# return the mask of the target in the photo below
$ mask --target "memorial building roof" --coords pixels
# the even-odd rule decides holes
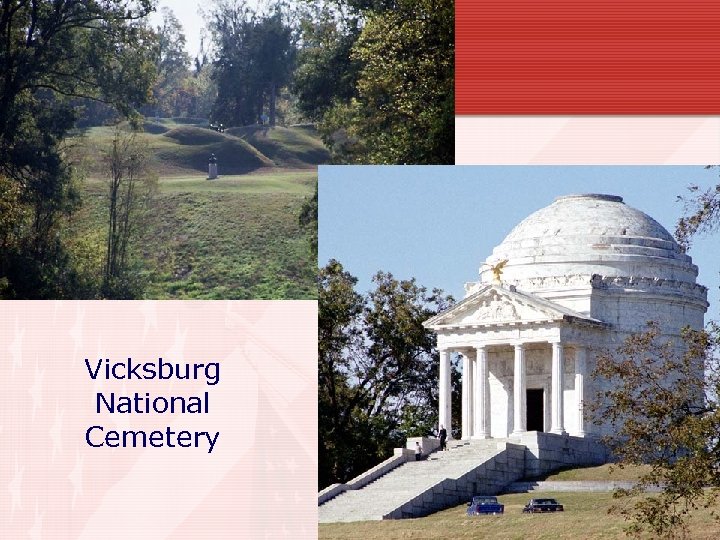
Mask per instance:
[[[518,224],[496,248],[480,269],[483,283],[493,282],[493,271],[497,273],[498,265],[502,265],[502,281],[512,283],[531,278],[580,274],[622,277],[648,277],[695,283],[697,268],[665,228],[655,220],[641,211],[625,204],[620,196],[598,194],[579,194],[559,197],[551,204],[533,213]]]

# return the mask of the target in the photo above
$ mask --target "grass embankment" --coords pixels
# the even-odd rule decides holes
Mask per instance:
[[[624,530],[628,523],[619,515],[608,514],[608,509],[619,502],[610,493],[578,493],[534,492],[530,494],[518,494],[504,495],[497,497],[505,506],[505,515],[467,517],[465,504],[423,518],[350,523],[319,524],[319,540],[346,539],[379,540],[402,539],[523,539],[551,540],[568,539],[614,539],[626,537]],[[706,509],[692,514],[688,537],[697,540],[717,539],[720,535],[720,528]],[[522,514],[522,507],[533,497],[554,497],[565,506],[565,512],[550,514]],[[630,504],[625,499],[621,504]],[[642,538],[652,538],[651,534]]]
[[[167,120],[150,123],[143,140],[149,154],[151,167],[160,178],[150,220],[144,228],[138,247],[144,263],[147,286],[144,297],[156,299],[314,299],[317,295],[314,278],[315,261],[311,260],[306,232],[300,229],[298,219],[303,202],[313,194],[317,174],[313,164],[297,162],[303,166],[293,169],[282,168],[247,142],[233,135],[217,133],[208,129]],[[97,265],[101,265],[106,227],[107,204],[103,157],[111,146],[114,128],[91,128],[74,142],[73,156],[86,176],[82,191],[83,206],[73,218],[69,232],[78,250]],[[212,151],[218,156],[221,178],[211,181],[206,180],[208,157]],[[305,136],[305,129],[297,128]]]
[[[616,465],[610,464],[603,464],[605,465],[575,468],[560,470],[549,474],[543,477],[542,480],[551,481],[637,481],[643,473],[649,472],[650,466],[628,466],[621,468]]]
[[[277,127],[272,129],[266,126],[247,126],[238,128],[230,128],[226,133],[237,137],[256,148],[280,167],[292,168],[314,166],[329,162],[329,153],[320,140],[316,131],[311,126],[295,126],[291,128]]]
[[[169,176],[207,174],[209,156],[213,153],[217,157],[220,175],[236,175],[268,169],[314,169],[320,164],[329,162],[329,155],[313,128],[306,126],[279,127],[251,126],[230,129],[223,133],[216,132],[198,123],[194,125],[181,120],[162,119],[154,121],[149,120],[144,123],[145,140],[150,157],[151,165],[160,172],[161,177]],[[105,168],[102,157],[110,147],[115,131],[114,127],[95,127],[86,130],[73,141],[82,149],[78,154],[84,168],[90,176],[102,176]]]
[[[466,505],[460,505],[423,518],[416,519],[324,524],[319,525],[319,540],[348,539],[377,540],[408,539],[539,539],[557,540],[564,539],[611,539],[626,538],[624,530],[628,523],[619,515],[609,513],[610,508],[617,505],[630,506],[634,499],[614,499],[612,493],[537,492],[501,495],[497,498],[505,505],[505,514],[500,516],[466,516]],[[567,470],[549,475],[545,480],[636,480],[640,472],[639,468],[620,468],[604,465],[602,466]],[[702,509],[692,513],[687,537],[696,540],[707,540],[720,538],[720,526],[712,517],[709,510]],[[555,497],[566,508],[563,513],[530,515],[521,513],[530,498]],[[648,534],[642,538],[654,538]]]

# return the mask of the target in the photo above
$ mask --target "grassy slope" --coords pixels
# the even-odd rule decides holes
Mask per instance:
[[[308,126],[296,126],[291,128],[259,126],[256,125],[229,129],[226,133],[246,141],[280,166],[292,168],[302,168],[327,163],[329,159],[329,153],[320,141],[316,132]]]
[[[315,264],[310,258],[306,237],[298,226],[298,218],[303,201],[312,195],[317,171],[309,166],[294,170],[279,168],[259,151],[239,138],[190,125],[183,126],[171,121],[151,123],[144,143],[150,149],[151,161],[160,176],[159,187],[153,218],[143,235],[140,250],[148,268],[150,285],[145,293],[148,298],[249,299],[304,299],[316,297],[313,269]],[[83,207],[73,220],[72,230],[75,237],[93,246],[96,261],[103,242],[105,226],[104,194],[106,182],[99,177],[103,169],[101,154],[111,143],[113,132],[112,128],[93,128],[81,139],[74,153],[88,175],[83,188]],[[219,159],[221,179],[206,181],[207,156],[214,151]],[[231,171],[242,171],[243,175],[232,175]]]
[[[403,539],[456,539],[467,538],[490,539],[546,539],[550,540],[601,539],[625,538],[624,528],[628,525],[622,517],[607,511],[615,504],[629,504],[629,501],[613,499],[612,493],[576,493],[534,492],[530,494],[510,494],[497,497],[505,506],[505,515],[466,517],[466,506],[462,505],[419,519],[395,520],[349,523],[319,524],[319,540],[345,539],[380,540]],[[708,510],[699,510],[692,514],[689,537],[698,540],[708,540],[720,537],[720,525],[712,519]],[[533,497],[553,497],[563,504],[565,509],[563,513],[530,515],[522,513],[522,507]],[[652,538],[648,535],[642,538]]]

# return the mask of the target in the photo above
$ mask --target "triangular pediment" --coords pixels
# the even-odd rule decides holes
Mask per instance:
[[[507,289],[500,285],[487,285],[449,309],[426,321],[425,326],[429,328],[477,326],[500,326],[542,322],[561,321],[571,319],[577,319],[592,323],[601,323],[566,308],[557,304],[528,293],[520,292],[514,289]]]

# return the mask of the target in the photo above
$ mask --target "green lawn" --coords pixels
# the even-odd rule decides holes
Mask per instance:
[[[627,524],[621,516],[608,514],[608,509],[619,502],[609,493],[550,493],[534,492],[530,494],[513,494],[499,496],[499,500],[505,505],[505,514],[498,516],[466,516],[466,506],[462,505],[422,518],[417,519],[328,524],[319,524],[319,540],[339,539],[383,540],[398,539],[461,539],[466,538],[489,539],[546,540],[605,539],[625,538],[624,528]],[[720,537],[720,525],[712,519],[708,510],[694,512],[691,519],[689,537],[696,540],[708,540]],[[522,507],[533,497],[554,497],[565,506],[565,513],[523,515]],[[649,534],[643,538],[653,538]]]
[[[252,174],[221,176],[215,180],[209,181],[201,175],[168,177],[163,179],[159,184],[160,191],[164,193],[178,192],[227,193],[294,193],[306,196],[311,189],[317,177],[317,173],[313,170],[298,170],[292,171],[274,170],[270,172],[264,172]]]
[[[621,468],[616,465],[606,464],[605,465],[575,468],[557,471],[546,476],[542,480],[553,481],[631,481],[638,480],[640,476],[643,472],[649,472],[649,466],[628,466]]]
[[[302,155],[315,156],[321,144],[306,127],[277,128],[279,139],[288,138],[288,147],[276,152],[293,154],[297,159],[277,162],[269,158],[249,142],[229,133],[221,134],[200,126],[202,120],[161,119],[147,123],[143,144],[148,150],[151,168],[160,179],[151,217],[144,227],[136,248],[143,261],[143,275],[147,283],[144,297],[156,299],[316,299],[315,278],[316,261],[311,259],[307,232],[300,229],[298,220],[303,202],[313,196],[318,171],[313,163],[302,161]],[[65,232],[76,259],[87,272],[98,272],[102,269],[107,215],[107,201],[104,157],[111,145],[115,128],[95,127],[69,141],[68,151],[77,167],[84,175],[81,191],[82,207],[71,218]],[[212,151],[218,156],[220,178],[207,181],[207,159]],[[291,162],[296,166],[292,168],[283,166]],[[271,129],[267,136],[275,137]]]

